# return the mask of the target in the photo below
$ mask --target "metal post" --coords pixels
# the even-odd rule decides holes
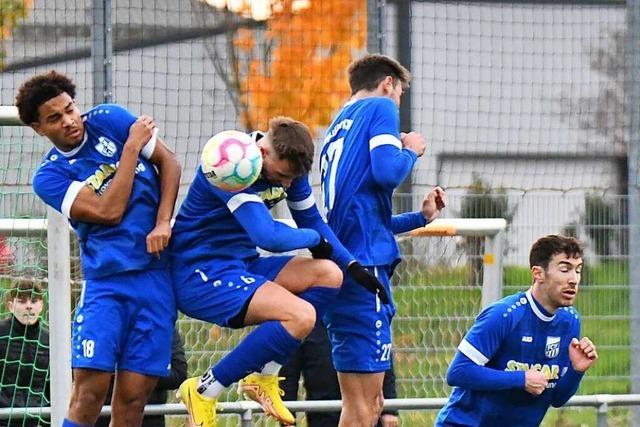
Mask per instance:
[[[608,403],[605,402],[603,403],[597,407],[597,427],[608,427],[608,419],[607,421],[608,413]]]
[[[49,206],[47,210],[48,283],[50,332],[51,420],[53,426],[61,425],[66,413],[71,393],[72,382],[71,373],[71,315],[70,256],[69,224],[66,218]]]
[[[628,168],[629,224],[629,264],[630,310],[630,337],[631,343],[630,354],[637,355],[640,350],[640,296],[640,153],[640,10],[640,0],[627,0],[627,35],[625,43],[626,87],[627,110],[629,127]],[[640,357],[631,357],[631,393],[640,393]],[[637,426],[640,419],[640,411],[634,407],[632,424]]]
[[[112,69],[113,47],[112,33],[111,12],[112,5],[111,0],[93,0],[92,15],[92,40],[91,51],[93,70],[93,103],[98,104],[112,101]]]
[[[481,303],[483,308],[496,301],[502,298],[503,288],[503,253],[504,231],[501,231],[496,234],[486,236],[485,241],[485,245],[483,257],[483,278]]]
[[[383,16],[384,0],[367,0],[367,51],[370,53],[382,53],[383,51],[384,40],[383,23]]]
[[[242,419],[241,424],[242,427],[251,427],[252,415],[252,411],[251,409],[247,409],[242,413],[241,418]]]

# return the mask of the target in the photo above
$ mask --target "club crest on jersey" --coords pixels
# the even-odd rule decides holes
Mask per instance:
[[[113,157],[117,150],[116,144],[107,138],[107,137],[101,136],[98,139],[99,142],[94,146],[96,150],[106,157]]]
[[[548,336],[546,341],[545,354],[547,358],[554,358],[558,356],[559,354],[561,337],[552,337]]]

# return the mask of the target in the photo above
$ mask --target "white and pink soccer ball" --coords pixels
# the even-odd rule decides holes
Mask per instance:
[[[258,178],[261,172],[262,164],[262,155],[257,143],[246,133],[233,130],[219,132],[207,141],[201,155],[201,167],[205,176],[211,184],[225,191],[238,192],[252,185]]]

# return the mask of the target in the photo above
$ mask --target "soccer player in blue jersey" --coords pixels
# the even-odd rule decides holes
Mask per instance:
[[[82,294],[75,313],[72,343],[72,363],[74,379],[70,405],[63,427],[89,426],[94,424],[102,407],[114,370],[116,375],[112,404],[112,426],[138,426],[142,420],[144,406],[159,377],[169,375],[173,327],[176,316],[175,300],[165,251],[171,235],[170,223],[179,184],[180,167],[174,155],[157,136],[154,120],[147,116],[136,117],[118,104],[101,104],[81,115],[75,100],[75,84],[65,75],[53,71],[30,78],[24,82],[17,93],[16,102],[21,120],[54,144],[33,176],[33,190],[46,203],[68,217],[79,238],[84,279]]]
[[[267,413],[288,426],[296,420],[281,401],[278,375],[279,368],[296,349],[337,294],[343,279],[343,271],[363,286],[373,290],[383,288],[377,279],[355,261],[353,257],[340,243],[319,214],[307,176],[313,161],[314,145],[309,129],[303,124],[288,117],[277,117],[270,120],[267,135],[255,134],[263,156],[262,177],[248,188],[236,193],[224,191],[210,184],[199,167],[175,221],[171,246],[173,275],[178,308],[188,316],[231,328],[258,325],[239,345],[202,376],[189,379],[180,387],[180,395],[189,412],[191,425],[211,427],[216,424],[215,403],[222,390],[251,373],[241,381],[240,389],[248,397],[261,403]],[[268,210],[281,200],[286,200],[297,229],[274,220]],[[314,259],[296,256],[258,256],[257,246],[275,253],[310,247]]]
[[[447,373],[447,382],[454,387],[448,402],[440,412],[436,421],[436,426],[536,426],[540,424],[549,406],[560,407],[575,393],[584,374],[598,359],[596,346],[586,337],[580,338],[580,321],[578,313],[572,306],[577,294],[583,266],[581,245],[576,239],[559,235],[550,235],[538,239],[530,250],[530,265],[533,283],[529,290],[506,297],[483,310],[460,344]]]
[[[400,134],[398,109],[403,90],[407,88],[411,77],[409,71],[393,59],[383,55],[371,54],[353,62],[348,71],[352,97],[338,113],[327,130],[321,154],[321,171],[323,198],[329,225],[340,240],[360,264],[367,267],[385,285],[386,293],[390,295],[390,277],[399,260],[399,249],[393,235],[419,227],[436,218],[446,202],[444,191],[437,186],[424,197],[422,211],[392,215],[392,193],[409,175],[418,157],[424,153],[425,145],[422,136],[414,132]],[[384,301],[359,287],[347,276],[336,301],[327,312],[325,320],[332,344],[332,356],[338,374],[343,402],[340,427],[369,427],[375,423],[381,410],[384,372],[390,369],[391,341],[391,321],[396,309],[391,301]]]

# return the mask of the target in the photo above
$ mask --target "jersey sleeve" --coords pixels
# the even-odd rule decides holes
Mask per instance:
[[[415,212],[410,212],[391,216],[391,229],[394,234],[404,233],[418,228],[423,227],[427,224],[427,220],[425,219],[423,214],[419,211]]]
[[[117,139],[123,143],[128,139],[130,128],[137,119],[135,115],[121,105],[115,104],[103,104],[94,108],[90,114],[91,119],[103,122],[103,125],[107,126]],[[157,142],[158,128],[155,128],[152,136],[142,150],[141,155],[148,159],[152,156]]]
[[[474,324],[458,346],[458,350],[479,366],[483,366],[490,360],[500,347],[503,340],[507,335],[511,328],[511,322],[512,316],[503,316],[506,310],[501,303],[496,303],[483,310],[477,318]]]
[[[33,188],[35,193],[48,205],[52,207],[71,220],[71,207],[78,194],[85,184],[81,181],[72,180],[70,175],[66,173],[64,169],[55,167],[56,165],[50,163],[40,168],[35,174],[33,178]]]
[[[290,187],[287,191],[287,204],[290,210],[292,216],[298,227],[314,229],[332,245],[333,250],[331,259],[344,270],[355,259],[350,253],[342,244],[320,214],[307,176],[303,176],[295,179]]]
[[[320,235],[314,230],[303,228],[293,228],[279,221],[275,221],[259,196],[249,188],[237,193],[226,192],[213,186],[210,186],[212,192],[226,203],[227,207],[255,244],[260,247],[271,252],[283,252],[312,247],[320,243]]]
[[[399,129],[399,115],[396,104],[391,99],[381,99],[375,105],[375,109],[371,120],[369,145],[372,173],[374,179],[378,185],[387,188],[395,188],[407,178],[418,156],[410,150],[403,148],[400,140]]]

